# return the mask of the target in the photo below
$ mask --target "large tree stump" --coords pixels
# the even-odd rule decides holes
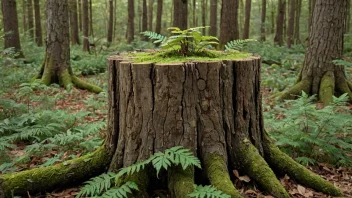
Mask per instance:
[[[116,56],[108,58],[109,89],[109,104],[108,133],[105,144],[113,157],[110,166],[110,172],[146,159],[156,152],[180,145],[190,149],[201,160],[203,169],[209,183],[233,197],[240,197],[230,179],[229,171],[238,169],[252,178],[267,191],[277,197],[290,197],[284,189],[269,166],[277,170],[284,170],[294,178],[299,180],[304,184],[330,194],[341,194],[333,185],[313,174],[281,152],[274,146],[264,131],[261,100],[260,83],[260,57],[254,56],[241,60],[231,60],[200,62],[188,62],[161,64],[155,63],[133,63],[130,56]],[[172,197],[185,197],[194,190],[192,186],[194,178],[193,170],[183,170],[179,168],[174,168],[168,171],[168,184]],[[143,184],[146,191],[149,176],[145,173],[140,173],[130,179]]]

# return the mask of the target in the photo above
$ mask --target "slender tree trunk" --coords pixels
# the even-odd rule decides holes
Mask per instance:
[[[88,0],[81,0],[82,2],[82,20],[83,38],[83,51],[87,51],[88,52],[90,51],[89,46],[89,22],[88,5]]]
[[[274,34],[275,32],[275,8],[273,0],[271,0],[271,34]]]
[[[43,44],[42,32],[41,23],[40,9],[40,5],[39,0],[34,0],[34,4],[35,18],[35,40],[38,46],[42,46]]]
[[[153,29],[153,14],[154,0],[149,0],[148,11],[148,28],[151,32]]]
[[[243,39],[248,39],[249,37],[250,27],[250,23],[251,7],[251,0],[246,0],[245,11],[245,22],[244,26]]]
[[[285,0],[279,0],[278,3],[278,11],[276,23],[276,34],[274,40],[275,43],[281,46],[283,45],[283,37],[284,25],[285,5]]]
[[[27,32],[28,28],[27,20],[26,11],[27,13],[26,4],[27,6],[26,0],[22,0],[22,15],[23,31],[24,33]]]
[[[203,27],[206,26],[206,15],[207,17],[206,13],[208,12],[202,12],[202,25]],[[202,10],[207,10],[207,0],[202,0],[201,3],[202,3],[201,6]],[[205,35],[205,29],[202,30],[203,35]]]
[[[294,41],[296,44],[300,44],[301,43],[300,38],[300,20],[302,4],[302,0],[296,0],[296,5],[295,22],[295,26],[294,37]]]
[[[188,17],[188,0],[173,0],[174,4],[174,10],[173,25],[174,27],[178,27],[183,30],[186,29],[187,29]]]
[[[218,17],[217,6],[218,8],[217,3],[218,3],[217,0],[211,0],[210,3],[210,24],[209,35],[213,36],[217,36],[217,15]]]
[[[82,0],[78,0],[78,12],[79,26],[79,30],[82,31],[82,23],[83,25],[82,18],[82,14],[83,16],[82,9]]]
[[[261,17],[261,30],[260,28],[261,35],[260,39],[261,41],[265,41],[266,40],[265,36],[266,28],[265,20],[266,22],[266,10],[267,4],[266,0],[262,0],[262,4]]]
[[[93,37],[94,39],[94,35],[93,22],[93,14],[92,10],[93,12],[92,4],[92,0],[89,0],[89,35]]]
[[[113,30],[114,18],[114,9],[113,0],[109,0],[109,15],[108,30],[107,41],[109,44],[109,46],[112,42],[113,38],[112,39],[113,34]]]
[[[135,15],[134,8],[134,0],[128,0],[128,15],[127,32],[127,42],[130,43],[134,40],[134,19]]]
[[[155,32],[160,34],[161,32],[162,15],[163,11],[162,13],[163,7],[163,0],[158,0],[157,3],[157,10],[156,25]]]
[[[15,51],[19,53],[16,57],[17,58],[24,58],[21,48],[19,35],[18,24],[17,12],[16,5],[16,0],[2,0],[1,3],[2,12],[3,16],[3,20],[4,32],[6,33],[4,39],[4,49],[12,47],[16,50]]]
[[[117,0],[114,0],[114,9],[115,7],[114,12],[114,29],[113,38],[116,39],[117,24],[117,6],[116,8],[117,4]]]
[[[79,33],[78,21],[77,10],[77,1],[75,0],[69,0],[69,9],[70,27],[70,36],[71,44],[74,45],[80,44]]]
[[[347,4],[347,8],[345,9],[347,9],[346,16],[345,29],[345,33],[349,33],[350,32],[351,20],[351,0],[348,0]]]
[[[294,32],[295,18],[296,0],[289,0],[290,4],[289,5],[289,16],[287,32],[287,44],[288,48],[292,48],[291,47],[294,43]]]
[[[148,30],[148,11],[147,4],[147,0],[143,0],[142,5],[143,3],[142,8],[142,30],[143,32]]]
[[[222,0],[221,14],[220,29],[220,47],[223,48],[226,43],[233,40],[239,39],[238,20],[238,0]]]
[[[193,0],[192,5],[192,27],[197,27],[196,22],[196,0]]]
[[[34,40],[34,26],[33,17],[34,19],[33,14],[33,5],[32,1],[34,0],[27,0],[27,10],[28,22],[29,36],[31,40]]]
[[[245,18],[245,5],[244,1],[246,0],[236,0],[239,1],[239,8],[237,9],[239,13],[238,16],[239,14],[238,24],[239,22],[239,34],[241,34],[241,32],[243,36],[243,31],[243,30]]]

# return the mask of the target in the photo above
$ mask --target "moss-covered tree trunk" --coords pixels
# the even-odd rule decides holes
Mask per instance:
[[[333,60],[342,59],[344,34],[344,24],[346,13],[347,0],[317,0],[315,6],[312,18],[312,23],[308,45],[302,69],[297,84],[282,94],[280,99],[289,99],[301,94],[301,90],[312,95],[316,94],[322,102],[326,105],[332,101],[334,94],[340,94],[347,93],[351,100],[352,98],[352,84],[347,80],[343,66],[338,66],[332,63]]]
[[[84,82],[75,76],[73,74],[70,63],[69,28],[69,24],[68,1],[66,0],[61,1],[49,0],[46,5],[47,15],[47,27],[46,50],[44,59],[39,73],[34,79],[41,79],[41,82],[47,85],[53,83],[57,83],[67,88],[73,84],[79,88],[87,89],[93,92],[98,93],[102,91],[99,87],[92,85],[88,83]]]
[[[229,172],[238,169],[252,178],[268,192],[276,197],[289,197],[272,170],[285,171],[300,182],[308,186],[332,195],[340,195],[339,191],[332,185],[295,162],[276,148],[264,132],[260,88],[260,57],[253,57],[236,61],[228,60],[212,62],[195,62],[164,64],[142,63],[134,63],[128,60],[132,57],[110,57],[109,62],[109,106],[108,133],[105,144],[109,147],[112,157],[109,170],[116,171],[140,161],[145,160],[155,153],[172,147],[181,145],[191,150],[202,162],[204,174],[211,185],[234,197],[241,197],[231,181]],[[168,171],[168,186],[172,197],[185,197],[193,191],[194,175],[194,170],[174,168]],[[152,185],[147,185],[151,176],[144,172],[129,178],[143,186],[140,192],[146,192]],[[147,193],[143,193],[140,197],[147,197]]]

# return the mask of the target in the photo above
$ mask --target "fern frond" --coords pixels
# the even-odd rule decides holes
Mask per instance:
[[[240,51],[244,46],[244,45],[249,43],[252,42],[257,41],[253,39],[245,39],[243,40],[234,40],[229,42],[225,44],[225,50],[227,51],[232,50],[236,50]]]
[[[222,191],[218,190],[212,186],[206,186],[198,185],[200,186],[194,185],[194,190],[191,194],[187,195],[190,197],[199,198],[209,198],[207,197],[216,198],[231,198],[231,196],[226,194]]]
[[[115,173],[105,173],[90,179],[89,181],[85,182],[86,184],[76,196],[76,198],[79,198],[83,196],[93,196],[100,195],[104,190],[107,191],[111,187],[113,179],[117,176],[116,175]]]
[[[156,40],[152,43],[159,43],[164,41],[168,38],[167,37],[162,35],[155,32],[149,31],[144,31],[146,32],[141,32],[141,34],[148,37],[149,39],[154,40]]]
[[[132,194],[132,190],[140,191],[139,190],[137,184],[133,182],[126,182],[126,183],[120,186],[121,187],[116,187],[112,188],[104,193],[101,197],[104,198],[127,198],[129,197],[128,194]]]
[[[116,178],[122,177],[124,175],[131,175],[136,172],[138,172],[143,169],[144,169],[146,165],[150,163],[154,158],[154,156],[153,156],[147,160],[136,163],[124,168],[120,169],[121,170],[117,173]]]

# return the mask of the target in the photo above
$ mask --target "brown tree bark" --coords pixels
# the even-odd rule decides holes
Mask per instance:
[[[206,22],[207,12],[202,12],[201,19],[203,28],[205,25],[206,27]],[[208,0],[202,0],[201,3],[201,9],[203,10],[207,10],[208,6]],[[205,29],[202,30],[203,35],[205,35]]]
[[[82,2],[82,19],[83,37],[83,51],[90,52],[89,45],[89,22],[88,5],[88,0],[81,0]]]
[[[348,93],[349,98],[352,99],[352,84],[347,80],[343,66],[338,66],[333,64],[332,61],[338,59],[342,59],[344,34],[344,24],[346,13],[347,0],[317,0],[315,6],[313,14],[311,31],[309,37],[309,41],[303,65],[302,71],[299,77],[299,82],[290,89],[281,95],[281,99],[291,98],[300,94],[302,90],[312,95],[317,94],[325,106],[332,102],[334,93],[341,94]]]
[[[296,0],[296,6],[295,19],[295,23],[294,38],[294,42],[297,44],[301,43],[300,38],[300,19],[302,7],[302,0]]]
[[[42,46],[43,44],[42,31],[41,24],[40,9],[40,5],[39,0],[34,0],[34,4],[35,20],[35,40],[38,46]]]
[[[279,0],[278,3],[278,7],[276,25],[276,32],[274,40],[275,43],[281,46],[283,45],[283,39],[284,27],[285,19],[284,21],[285,14],[286,4],[285,0]]]
[[[217,19],[218,15],[217,8],[218,7],[217,4],[218,3],[217,0],[211,0],[210,3],[210,24],[209,35],[213,36],[217,36]]]
[[[77,9],[77,1],[75,0],[69,0],[69,11],[70,29],[70,40],[72,45],[78,45],[80,44],[79,33]]]
[[[312,22],[312,18],[316,2],[316,0],[309,0],[309,16],[308,27],[308,31],[312,30],[311,29]]]
[[[127,31],[127,42],[130,43],[134,40],[134,18],[135,14],[134,9],[134,0],[128,0],[128,14]]]
[[[89,0],[89,35],[93,37],[94,39],[94,35],[93,22],[93,13],[92,0]]]
[[[82,0],[78,0],[78,14],[79,26],[79,30],[82,31],[82,23],[83,25],[82,17],[83,13],[82,12]]]
[[[20,53],[15,57],[18,58],[23,58],[24,56],[21,50],[20,40],[19,36],[18,23],[17,13],[16,4],[16,0],[2,0],[1,3],[2,12],[3,16],[3,24],[5,36],[4,39],[4,49],[13,47],[17,53]]]
[[[163,11],[163,0],[158,0],[157,3],[157,10],[156,25],[155,32],[160,34],[161,32],[162,15],[163,14],[162,9]]]
[[[222,0],[221,16],[220,25],[220,47],[223,48],[226,43],[233,40],[239,39],[238,15],[238,0]]]
[[[288,48],[292,48],[291,47],[294,43],[294,34],[295,16],[296,4],[296,0],[289,0],[289,17],[288,21],[287,36],[287,44]]]
[[[246,0],[245,11],[245,19],[244,28],[243,35],[243,39],[248,39],[249,37],[250,27],[250,23],[251,7],[251,0]]]
[[[151,32],[153,29],[153,14],[154,0],[149,0],[148,9],[148,28]]]
[[[347,5],[346,11],[347,10],[346,14],[345,33],[349,33],[350,32],[351,20],[351,0],[348,0]]]
[[[274,34],[275,32],[275,8],[273,0],[271,0],[271,34]]]
[[[148,13],[147,4],[147,0],[143,0],[142,11],[142,30],[143,32],[148,30]]]
[[[261,34],[260,39],[261,41],[265,41],[266,39],[266,23],[265,25],[266,17],[266,10],[267,4],[266,0],[262,0],[262,4],[261,17],[261,28],[260,30]]]
[[[196,0],[193,0],[192,3],[192,27],[197,27],[197,23],[196,10]]]
[[[27,0],[27,14],[28,24],[29,38],[32,40],[34,40],[34,30],[33,13],[33,5],[32,0]]]
[[[109,46],[112,42],[113,33],[114,17],[114,4],[113,0],[109,0],[109,13],[108,30],[107,41],[109,44]]]
[[[174,9],[173,24],[174,27],[178,27],[182,30],[183,30],[187,29],[188,17],[188,0],[173,0]]]

